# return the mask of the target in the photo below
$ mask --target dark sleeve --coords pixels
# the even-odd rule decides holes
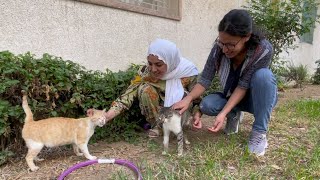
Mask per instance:
[[[254,53],[252,57],[253,59],[249,61],[249,62],[248,66],[244,69],[243,73],[244,73],[240,78],[238,84],[238,86],[245,89],[249,89],[252,76],[258,69],[265,68],[269,68],[269,66],[271,62],[273,51],[273,50],[272,46],[270,42],[266,40],[263,40],[257,48],[255,53]]]
[[[217,57],[219,57],[218,53],[219,49],[217,45],[215,44],[213,48],[212,48],[210,53],[203,70],[199,77],[198,82],[200,84],[206,89],[208,89],[210,86],[213,79],[215,75],[216,69],[216,65]]]

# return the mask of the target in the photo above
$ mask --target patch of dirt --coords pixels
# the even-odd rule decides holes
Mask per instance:
[[[307,85],[302,88],[303,89],[297,88],[292,88],[283,90],[285,91],[279,92],[279,103],[281,103],[285,102],[289,100],[292,100],[304,98],[316,99],[319,100],[320,98],[320,85]]]
[[[71,147],[62,146],[64,147],[50,148],[44,148],[39,155],[40,158],[44,158],[46,160],[34,163],[41,168],[35,172],[30,172],[24,158],[25,157],[26,149],[24,154],[14,159],[10,159],[9,163],[1,167],[0,174],[0,179],[49,179],[57,179],[63,171],[76,164],[82,162],[87,161],[86,157],[80,156],[81,157],[75,155]],[[148,151],[147,145],[147,141],[139,143],[138,145],[131,144],[124,142],[118,142],[109,144],[103,141],[88,146],[91,154],[96,156],[101,159],[111,159],[109,158],[124,159],[130,161],[141,168],[141,164],[135,164],[138,162],[146,161],[151,162],[156,159],[159,159],[158,155]],[[94,164],[77,170],[68,175],[66,179],[105,179],[112,178],[111,175],[120,170],[132,177],[132,179],[135,179],[135,174],[126,167],[114,164]]]
[[[41,168],[36,172],[29,172],[24,158],[26,153],[26,147],[19,156],[10,159],[8,163],[0,167],[0,179],[8,180],[25,179],[57,179],[63,171],[80,162],[88,161],[83,157],[79,157],[75,155],[71,147],[61,147],[48,149],[48,148],[43,149],[39,156],[45,160],[35,164]],[[150,139],[143,132],[139,141],[134,144],[123,142],[107,143],[103,141],[88,146],[91,154],[100,158],[112,158],[129,160],[134,163],[139,167],[140,171],[144,170],[146,164],[154,164],[164,160],[164,156],[161,155],[162,147],[162,138]],[[109,164],[95,164],[77,170],[68,175],[66,179],[77,179],[81,180],[90,179],[112,179],[111,175],[120,170],[133,179],[135,179],[135,174],[130,170],[124,166]],[[308,85],[303,89],[288,89],[283,92],[279,92],[279,97],[278,106],[289,100],[304,98],[320,99],[320,86]],[[204,126],[202,130],[195,131],[191,130],[187,132],[191,145],[195,142],[203,142],[215,140],[221,136],[221,133],[213,134],[208,132],[205,128],[212,126],[214,118],[213,117],[203,116],[202,118]],[[248,134],[252,124],[253,117],[249,113],[245,113],[245,120],[241,126],[249,131],[244,134]],[[176,144],[175,137],[171,136],[170,143],[170,153],[176,153]]]

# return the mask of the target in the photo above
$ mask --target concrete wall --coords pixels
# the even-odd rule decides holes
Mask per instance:
[[[177,44],[181,51],[183,56],[195,62],[199,69],[203,68],[205,62],[213,42],[217,35],[217,26],[219,21],[227,11],[233,8],[239,8],[243,0],[182,0],[182,21],[177,21],[136,13],[70,0],[1,0],[0,5],[0,51],[8,50],[16,54],[23,53],[30,51],[38,56],[47,53],[77,62],[89,69],[98,70],[103,70],[107,67],[113,71],[124,70],[132,63],[142,63],[146,62],[146,55],[148,44],[156,38],[165,38],[173,41]]]
[[[316,22],[316,26],[314,30],[313,39],[313,44],[302,42],[298,39],[296,42],[297,48],[289,51],[289,53],[282,53],[281,55],[284,59],[294,63],[295,66],[302,64],[307,66],[310,75],[313,75],[317,66],[315,63],[316,60],[320,60],[320,24]],[[318,7],[318,14],[320,14],[320,7]]]
[[[30,51],[38,56],[47,53],[74,61],[90,69],[97,70],[105,70],[107,67],[113,71],[124,70],[132,63],[145,63],[148,44],[156,38],[165,38],[173,41],[177,44],[181,51],[183,56],[193,61],[201,71],[203,67],[213,42],[217,35],[217,26],[220,20],[226,12],[233,8],[238,8],[246,1],[242,0],[182,0],[182,21],[177,21],[101,6],[70,0],[0,0],[0,51],[8,50],[16,54],[23,53]],[[299,47],[288,54],[283,54],[284,58],[294,62],[297,66],[300,63],[306,64],[312,73],[316,65],[315,60],[320,59],[320,27],[318,23],[314,33],[314,39],[313,44],[301,43],[298,42]]]

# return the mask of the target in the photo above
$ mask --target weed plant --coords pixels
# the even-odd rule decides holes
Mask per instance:
[[[314,73],[313,78],[313,84],[320,85],[320,60],[318,60],[315,62],[317,65],[316,72]]]

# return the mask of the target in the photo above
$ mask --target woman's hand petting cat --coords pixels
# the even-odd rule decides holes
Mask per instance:
[[[104,114],[105,117],[107,122],[111,120],[117,115],[115,110],[111,109],[106,112]]]
[[[217,132],[221,129],[226,118],[226,114],[222,113],[219,113],[216,117],[215,121],[213,125],[213,126],[208,128],[209,131],[212,132],[216,133]]]
[[[106,123],[111,120],[117,115],[115,111],[112,109],[109,110],[103,114],[106,120]],[[86,111],[88,117],[92,116],[94,111],[94,109],[88,109],[87,112]]]
[[[187,96],[180,101],[174,104],[172,107],[174,110],[179,110],[179,113],[180,115],[184,112],[189,108],[191,101],[192,103],[192,98],[191,96]]]

